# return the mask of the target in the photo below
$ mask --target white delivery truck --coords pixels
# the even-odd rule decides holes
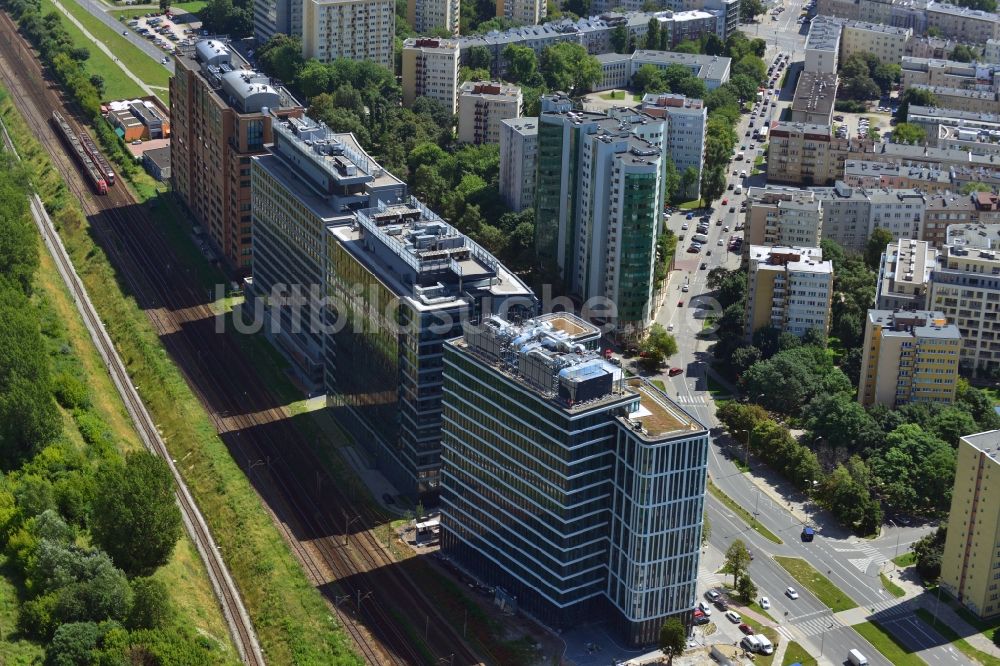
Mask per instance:
[[[707,235],[702,233],[697,233],[692,236],[692,241],[704,244],[707,243],[708,239]]]
[[[853,666],[868,666],[869,662],[865,656],[856,649],[851,649],[849,652],[848,658],[850,662]]]
[[[767,636],[762,634],[755,635],[759,642],[759,653],[765,655],[771,655],[774,651],[774,647]]]

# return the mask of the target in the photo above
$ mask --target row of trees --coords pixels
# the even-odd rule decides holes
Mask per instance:
[[[837,98],[862,101],[877,99],[882,95],[887,95],[900,80],[901,76],[901,66],[897,63],[883,63],[874,54],[867,52],[858,52],[843,60],[840,66],[839,75],[841,80]]]

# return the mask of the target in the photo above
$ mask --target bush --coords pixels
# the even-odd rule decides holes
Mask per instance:
[[[54,376],[52,382],[53,394],[59,404],[66,409],[84,409],[90,406],[90,397],[86,385],[77,377],[67,372],[60,372]]]
[[[837,100],[835,103],[835,110],[847,113],[863,113],[867,111],[867,106],[862,102],[854,100]]]
[[[168,625],[174,613],[166,586],[159,580],[147,577],[137,577],[131,581],[133,593],[133,603],[132,610],[126,625],[131,629],[157,629]]]

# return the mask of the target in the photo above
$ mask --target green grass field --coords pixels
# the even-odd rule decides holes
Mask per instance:
[[[912,552],[906,552],[892,559],[895,564],[900,567],[906,567],[915,564],[916,560],[916,555]]]
[[[791,642],[787,644],[785,655],[782,661],[782,666],[791,666],[791,664],[799,663],[803,666],[817,666],[817,660],[813,657],[799,644],[795,642]]]
[[[835,612],[846,610],[856,607],[856,603],[852,600],[823,575],[802,558],[775,556],[775,560],[804,588],[809,590],[825,605]]]
[[[727,495],[720,489],[709,478],[708,485],[709,491],[752,528],[769,540],[777,544],[783,544],[782,539],[776,535],[763,525],[746,509],[741,506],[734,500]]]
[[[891,580],[886,574],[880,572],[879,576],[884,589],[897,598],[905,597],[905,591]]]
[[[895,666],[926,666],[926,662],[917,656],[901,647],[892,636],[876,623],[872,622],[862,622],[851,627],[868,641]]]

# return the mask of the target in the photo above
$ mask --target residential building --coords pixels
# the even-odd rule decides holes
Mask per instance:
[[[981,619],[995,618],[1000,613],[995,574],[1000,565],[1000,468],[997,457],[1000,452],[1000,431],[996,430],[960,437],[956,458],[954,486],[948,523],[948,530],[941,562],[940,586]]]
[[[1000,186],[1000,158],[994,155],[976,154],[968,151],[884,142],[876,143],[867,141],[852,143],[846,153],[847,159],[875,161],[885,164],[894,164],[907,167],[933,168],[948,171],[953,188],[958,191],[964,183],[981,182],[995,187]]]
[[[265,333],[290,360],[304,384],[315,389],[323,386],[325,336],[323,326],[324,253],[328,225],[352,223],[353,211],[403,201],[408,193],[406,184],[378,165],[360,146],[352,133],[335,133],[307,116],[274,123],[270,152],[251,159],[251,179],[253,226],[253,281],[247,289],[244,317],[254,316],[271,324],[264,327]]]
[[[939,107],[929,107],[913,105],[908,107],[907,122],[921,127],[925,131],[927,144],[931,146],[956,150],[969,150],[983,154],[991,154],[986,150],[977,148],[976,143],[993,143],[996,136],[1000,136],[1000,113],[964,111]],[[975,135],[969,135],[969,131],[974,131]]]
[[[857,399],[862,406],[881,405],[893,410],[910,403],[927,403],[950,404],[954,401],[958,374],[961,337],[957,327],[948,323],[943,313],[934,311],[899,311],[869,309],[862,349],[861,371]]]
[[[669,10],[675,14],[695,10],[722,10],[726,16],[726,36],[732,34],[737,28],[739,21],[740,0],[654,0],[654,5],[657,10]],[[649,0],[594,0],[590,6],[592,12],[602,16],[614,11],[639,12],[650,6]]]
[[[656,644],[664,619],[675,616],[686,622],[697,601],[696,583],[701,544],[708,445],[708,429],[660,391],[640,378],[625,379],[620,368],[603,360],[596,349],[600,330],[578,318],[560,312],[516,325],[494,317],[444,345],[444,416],[441,509],[441,552],[465,571],[495,589],[498,597],[558,632],[592,622],[606,622],[624,644],[634,647]]]
[[[499,191],[508,207],[518,212],[535,206],[535,185],[538,157],[538,117],[522,117],[502,121],[500,127],[500,158]]]
[[[303,55],[306,59],[315,58],[325,63],[339,58],[370,61],[394,71],[395,3],[391,0],[303,0],[302,33]]]
[[[263,44],[276,34],[284,34],[299,37],[302,33],[302,16],[303,4],[302,0],[254,0],[253,5],[254,10],[253,14],[254,36],[259,44]]]
[[[827,126],[831,126],[834,106],[838,84],[838,78],[835,73],[829,74],[804,71],[799,76],[793,97],[790,122]]]
[[[954,225],[965,225],[974,224],[979,221],[979,214],[971,196],[951,192],[926,193],[924,197],[924,221],[922,239],[929,242],[934,248],[942,248],[947,242],[947,233],[949,228]]]
[[[601,82],[594,87],[596,91],[630,87],[633,75],[644,65],[651,65],[660,69],[664,69],[673,64],[679,64],[689,68],[693,75],[704,81],[708,91],[714,90],[729,80],[731,59],[725,57],[662,51],[638,50],[631,54],[606,53],[596,56],[602,67],[603,74]]]
[[[921,34],[921,30],[914,28],[914,32],[915,36],[907,43],[905,55],[915,57],[939,59],[947,59],[958,44],[955,40],[945,39],[937,37],[917,37],[916,35]],[[992,60],[986,60],[992,62]]]
[[[985,44],[989,39],[997,39],[1000,35],[1000,17],[996,14],[932,0],[927,3],[926,9],[928,29],[936,28],[942,37],[951,38],[965,42]]]
[[[995,224],[1000,223],[1000,196],[992,192],[975,192],[970,197],[976,210],[976,222],[986,224]]]
[[[523,103],[521,88],[515,85],[499,82],[467,82],[461,85],[458,101],[458,141],[465,143],[481,144],[486,143],[499,144],[502,121],[520,117]]]
[[[271,129],[274,117],[300,116],[305,111],[283,87],[273,85],[265,75],[256,72],[233,50],[219,40],[201,40],[192,49],[182,48],[175,53],[174,73],[169,82],[172,119],[171,180],[174,191],[206,233],[212,246],[230,270],[242,274],[248,273],[252,262],[250,162],[252,156],[265,153],[265,145],[272,141]]]
[[[838,180],[833,187],[818,187],[813,189],[823,206],[823,238],[833,240],[846,249],[859,252],[864,250],[868,239],[876,228],[887,229],[895,240],[903,238],[921,239],[923,235],[925,201],[922,193],[912,189],[871,189],[850,187]]]
[[[538,135],[538,174],[535,198],[536,225],[535,234],[536,254],[541,265],[557,268],[568,290],[585,301],[602,303],[607,310],[599,316],[614,324],[616,335],[625,338],[641,336],[651,322],[654,284],[655,243],[662,224],[662,168],[664,121],[630,111],[634,120],[575,110],[568,98],[551,96],[542,98]],[[650,142],[639,134],[658,135],[660,143]]]
[[[912,311],[925,309],[931,275],[936,264],[938,253],[930,243],[921,240],[902,239],[889,244],[881,260],[876,295],[876,310],[903,310]]]
[[[840,55],[841,61],[845,60],[855,53],[872,53],[881,61],[888,64],[899,63],[905,53],[907,44],[914,34],[912,27],[898,27],[890,25],[860,21],[844,20],[842,24],[842,33],[840,47]]]
[[[822,210],[820,202],[812,191],[795,188],[769,186],[763,187],[749,187],[747,193],[747,208],[744,220],[744,247],[747,253],[752,246],[781,246],[818,247],[822,236]]]
[[[780,121],[773,124],[769,133],[767,182],[809,185],[832,182],[842,176],[846,159],[851,152],[871,143],[867,140],[834,137],[829,124],[818,125],[814,124]]]
[[[874,24],[879,24],[912,30],[914,34],[925,34],[927,27],[926,8],[927,0],[818,0],[816,5],[817,13],[825,17],[836,17]]]
[[[404,106],[411,106],[418,97],[424,96],[439,102],[453,114],[457,113],[457,99],[459,88],[459,78],[460,56],[458,41],[434,38],[408,38],[403,42],[401,79]]]
[[[663,118],[666,123],[666,154],[673,162],[677,173],[683,177],[688,169],[694,169],[697,176],[682,194],[686,200],[693,200],[700,197],[700,184],[704,159],[707,125],[707,111],[701,99],[688,98],[683,95],[667,93],[663,94],[648,94],[644,96],[640,107],[643,113],[655,118]]]
[[[431,34],[443,30],[455,37],[459,36],[460,20],[460,0],[407,0],[407,18],[408,22],[418,34]]]
[[[938,147],[953,150],[967,151],[973,154],[990,156],[995,157],[1000,156],[1000,130],[993,133],[989,130],[939,125],[936,143]]]
[[[997,90],[1000,79],[1000,65],[984,63],[966,63],[954,61],[904,56],[901,60],[902,74],[901,85],[903,89],[919,85],[974,90]]]
[[[532,25],[543,23],[547,15],[547,3],[543,0],[496,0],[496,17],[507,19],[517,24]]]
[[[748,257],[748,286],[744,334],[748,340],[761,328],[772,327],[802,337],[806,331],[816,329],[825,334],[829,331],[833,286],[833,262],[823,260],[821,248],[815,247],[750,246]]]
[[[984,90],[915,84],[913,88],[925,90],[933,95],[941,107],[979,113],[996,113],[1000,106],[1000,97],[994,89]]]
[[[843,181],[847,186],[869,189],[918,189],[925,192],[941,192],[953,189],[950,172],[936,165],[928,166],[917,165],[909,166],[888,162],[847,159],[844,165]]]
[[[984,47],[983,56],[983,61],[990,63],[1000,63],[1000,39],[988,39]]]
[[[1000,365],[1000,256],[997,251],[1000,234],[1000,225],[979,223],[975,225],[954,225],[948,228],[948,240],[938,258],[938,264],[932,274],[928,307],[944,312],[950,322],[957,325],[963,337],[961,360],[962,369],[971,374],[993,371]]]
[[[839,63],[840,45],[843,26],[837,21],[829,21],[818,15],[811,23],[805,45],[804,73],[825,74],[836,75]]]
[[[325,252],[326,318],[333,332],[326,336],[324,352],[327,405],[359,443],[358,452],[374,463],[398,490],[426,501],[435,500],[440,487],[443,383],[443,344],[461,333],[463,323],[476,324],[498,312],[516,320],[537,314],[537,301],[528,287],[489,253],[412,198],[403,202],[355,212],[350,223],[327,227]]]

